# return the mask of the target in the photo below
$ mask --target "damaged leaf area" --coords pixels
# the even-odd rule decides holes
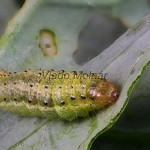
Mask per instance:
[[[117,0],[99,1],[99,3],[95,0],[87,2],[83,1],[77,1],[71,2],[66,0],[61,3],[60,0],[53,1],[45,0],[27,0],[23,7],[15,17],[10,21],[6,30],[0,41],[0,68],[11,71],[20,71],[28,69],[62,69],[71,71],[73,70],[98,73],[102,72],[107,75],[106,79],[116,84],[120,91],[120,96],[116,103],[109,107],[102,109],[95,115],[70,122],[61,120],[50,120],[38,118],[23,117],[19,117],[6,112],[0,111],[0,145],[1,149],[8,149],[12,150],[19,149],[45,149],[67,150],[71,149],[76,150],[85,150],[90,149],[93,142],[97,137],[112,126],[117,120],[125,108],[127,104],[133,88],[135,92],[132,98],[140,96],[136,94],[136,89],[140,90],[141,85],[146,87],[147,81],[142,78],[142,83],[138,81],[142,76],[146,69],[146,73],[150,69],[147,68],[150,58],[150,44],[148,39],[150,38],[150,29],[149,25],[150,19],[150,15],[146,16],[133,26],[109,47],[96,57],[82,66],[78,64],[74,61],[73,54],[76,49],[78,36],[85,23],[86,23],[97,8],[94,6],[105,5],[108,1],[116,4]],[[142,94],[146,95],[146,90]],[[134,85],[138,82],[139,86]],[[147,73],[143,75],[149,75]]]
[[[57,51],[57,46],[55,41],[55,37],[54,33],[50,30],[46,29],[42,29],[41,31],[40,29],[39,38],[39,46],[41,49],[44,55],[48,56],[52,56],[56,55]]]

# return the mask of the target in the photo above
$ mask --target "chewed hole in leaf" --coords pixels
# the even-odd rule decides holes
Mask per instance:
[[[84,64],[90,60],[95,57],[99,54],[119,37],[122,33],[126,31],[127,27],[118,19],[113,18],[107,15],[106,15],[99,13],[95,13],[88,21],[79,34],[79,37],[77,49],[74,53],[73,57],[77,64]]]
[[[45,56],[53,56],[57,54],[57,48],[55,40],[55,36],[54,32],[48,29],[42,29],[41,31],[40,29],[39,38],[39,47],[44,55]]]
[[[20,7],[22,7],[25,2],[25,0],[15,0],[16,4]]]

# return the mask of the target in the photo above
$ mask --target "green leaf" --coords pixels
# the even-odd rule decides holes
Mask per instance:
[[[110,110],[103,111],[104,115],[99,121],[98,130],[101,128],[101,132],[98,133],[100,134],[111,126],[111,121],[115,122],[124,110],[129,98],[133,88],[144,72],[144,71],[148,65],[150,56],[149,47],[150,46],[146,39],[148,39],[150,35],[148,31],[149,31],[149,27],[148,27],[150,16],[146,16],[141,20],[134,26],[131,28],[123,35],[112,45],[102,53],[84,66],[81,68],[86,71],[90,70],[94,72],[101,70],[105,73],[108,73],[108,79],[119,85],[121,90],[121,94],[119,99],[116,104],[112,106],[112,112],[110,112]],[[102,127],[103,122],[105,122],[106,119],[109,123],[104,123],[105,126],[106,127]],[[95,128],[95,135],[98,131]],[[92,138],[90,137],[89,137],[89,142]],[[111,114],[109,117],[106,115]],[[93,135],[93,139],[96,137],[94,136]],[[99,117],[103,114],[100,114],[99,116]]]
[[[93,117],[81,119],[71,122],[67,122],[62,120],[52,121],[46,119],[18,117],[2,111],[0,113],[0,147],[3,149],[64,149],[72,149],[90,149],[92,143],[95,138],[114,124],[124,109],[128,101],[128,99],[135,84],[140,78],[147,65],[150,58],[149,45],[148,38],[149,40],[149,25],[150,15],[143,18],[140,22],[130,29],[112,45],[98,56],[80,68],[79,64],[76,64],[72,56],[76,48],[76,46],[78,35],[84,24],[95,11],[94,6],[98,6],[98,1],[81,1],[72,2],[68,1],[63,2],[57,1],[28,0],[20,11],[10,23],[5,33],[0,40],[0,67],[12,71],[21,70],[29,68],[35,69],[39,68],[46,69],[52,68],[57,69],[78,70],[98,72],[108,73],[107,79],[117,84],[120,88],[121,95],[118,101],[113,105],[100,111]],[[43,35],[40,34],[41,31],[46,31],[46,38],[50,39],[52,45],[56,45],[57,49],[57,53],[49,56],[41,49],[42,45],[39,42]],[[103,2],[107,1],[100,1],[99,5]]]
[[[142,149],[150,149],[149,141],[150,133],[150,125],[149,127],[150,121],[150,116],[148,115],[150,112],[150,103],[149,98],[145,98],[141,97],[129,101],[129,102],[125,110],[121,116],[115,124],[111,129],[104,133],[95,140],[93,144],[91,149],[94,150],[98,149],[96,148],[103,149],[105,148],[103,147],[107,147],[107,149],[118,150],[122,149],[124,150],[126,149],[137,150],[139,146]],[[146,71],[144,74],[149,70],[148,69],[148,67]],[[140,80],[138,83],[141,82],[141,79]],[[136,90],[136,87],[133,89]],[[141,77],[142,79],[144,75]]]
[[[112,9],[112,15],[120,18],[125,24],[129,26],[133,25],[142,17],[149,13],[150,5],[149,0],[122,0],[121,2],[116,4]]]

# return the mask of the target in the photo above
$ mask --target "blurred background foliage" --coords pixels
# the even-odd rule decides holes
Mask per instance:
[[[101,8],[88,22],[82,30],[79,35],[79,40],[77,48],[74,54],[74,58],[77,63],[82,65],[96,56],[109,46],[111,44],[131,26],[137,22],[140,18],[150,12],[150,0],[118,0],[117,2],[109,5],[103,6]],[[130,100],[129,104],[123,114],[114,126],[95,140],[91,149],[94,150],[102,149],[109,150],[121,150],[119,149],[126,150],[124,149],[133,150],[145,150],[150,149],[149,141],[150,137],[150,102],[148,98],[141,97],[135,100]],[[0,0],[0,34],[1,36],[4,32],[8,22],[14,15],[23,4],[25,0]]]

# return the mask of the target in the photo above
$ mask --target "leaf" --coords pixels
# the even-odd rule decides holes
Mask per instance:
[[[120,98],[119,99],[116,104],[112,106],[112,111],[110,119],[106,117],[110,112],[109,110],[103,111],[105,118],[104,116],[100,120],[100,122],[104,122],[103,118],[104,118],[108,121],[108,124],[105,123],[106,128],[102,128],[99,126],[98,130],[101,128],[101,132],[102,131],[107,129],[111,126],[111,122],[113,119],[114,123],[123,111],[125,107],[126,106],[132,90],[137,81],[138,81],[146,68],[148,64],[149,60],[149,46],[150,46],[148,42],[143,42],[150,36],[148,32],[149,30],[149,16],[146,16],[141,20],[134,26],[131,28],[123,35],[112,45],[102,53],[84,66],[83,67],[82,69],[86,71],[91,70],[92,72],[96,72],[98,70],[105,72],[103,73],[108,73],[108,74],[107,78],[115,83],[120,86],[121,92]],[[95,129],[95,135],[98,131],[96,131]],[[99,117],[101,116],[100,114]]]
[[[149,13],[149,11],[150,5],[149,0],[141,0],[143,1],[137,0],[122,0],[121,2],[116,4],[112,9],[112,15],[120,18],[126,25],[131,26],[135,24],[140,18]]]
[[[7,21],[14,15],[14,11],[15,12],[18,10],[16,6],[14,5],[13,1],[5,0],[6,1],[1,1],[0,10],[0,36],[4,31],[4,26],[5,28]],[[6,9],[5,8],[7,8],[7,12]]]
[[[88,71],[108,73],[107,78],[117,84],[120,88],[121,94],[118,102],[106,109],[101,110],[98,114],[90,118],[79,119],[78,121],[68,122],[62,120],[52,121],[46,119],[18,117],[2,111],[0,113],[0,145],[2,149],[62,149],[68,150],[71,149],[90,149],[92,143],[95,138],[114,124],[124,109],[128,101],[131,91],[135,84],[141,76],[147,65],[150,58],[149,45],[148,41],[149,37],[149,23],[150,17],[146,15],[140,22],[130,29],[112,45],[98,56],[79,69],[79,65],[74,62],[72,55],[76,47],[77,37],[82,25],[86,22],[93,12],[93,8],[89,8],[88,6],[92,6],[99,2],[92,0],[90,4],[83,1],[77,1],[73,3],[66,1],[66,3],[62,4],[57,1],[28,0],[20,11],[10,23],[5,33],[0,40],[0,64],[1,68],[11,70],[9,71],[21,70],[29,68],[37,69],[38,68],[46,69],[50,68],[71,70],[76,69],[90,72]],[[58,50],[56,54],[52,56],[45,56],[41,50],[42,45],[39,48],[39,41],[40,31],[49,29],[46,35],[44,35],[53,45],[57,44]],[[82,4],[85,6],[83,10]]]
[[[127,149],[135,150],[139,147],[143,149],[149,149],[150,147],[149,143],[150,131],[149,123],[150,117],[148,114],[150,113],[150,102],[148,97],[147,99],[142,97],[141,98],[137,98],[129,101],[129,102],[125,110],[115,125],[109,130],[97,138],[94,142],[91,149],[94,150],[98,149],[96,148],[103,149],[105,148],[103,147],[107,147],[107,149],[117,150],[124,149],[122,150],[129,148]],[[148,69],[148,67],[146,71],[144,74],[149,70]],[[141,77],[142,79],[144,75]],[[138,83],[142,80],[140,79],[140,80]],[[135,86],[134,91],[136,88]]]

